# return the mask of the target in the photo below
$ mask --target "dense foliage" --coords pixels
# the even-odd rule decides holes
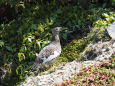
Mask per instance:
[[[45,0],[40,0],[40,2],[36,0],[35,3],[33,0],[27,1],[29,0],[23,0],[25,1],[24,6],[25,4],[25,8],[19,9],[17,9],[17,5],[18,7],[19,5],[20,0],[1,0],[0,2],[2,3],[6,3],[10,4],[15,7],[16,12],[21,14],[15,15],[16,16],[13,20],[6,24],[0,24],[0,71],[5,72],[3,71],[7,71],[5,76],[7,76],[2,80],[5,86],[6,85],[13,85],[17,83],[19,81],[24,79],[24,76],[29,72],[27,72],[30,68],[33,63],[35,58],[35,54],[39,52],[41,48],[48,44],[51,40],[52,37],[51,32],[51,28],[58,26],[66,27],[69,29],[64,32],[62,32],[60,36],[63,49],[61,57],[57,60],[60,62],[67,61],[71,61],[79,57],[79,53],[81,53],[85,47],[91,40],[90,41],[88,40],[91,34],[87,35],[90,31],[89,25],[91,27],[97,26],[95,27],[100,27],[108,25],[115,21],[115,14],[113,10],[113,8],[105,8],[107,4],[102,3],[102,5],[96,5],[92,3],[94,2],[84,2],[81,0],[82,2],[79,2],[79,0],[75,2],[75,0],[63,0],[59,2],[61,0],[53,0],[45,2]],[[13,78],[12,83],[8,83],[11,77]],[[84,4],[88,3],[88,6],[85,10]],[[97,35],[101,38],[103,36]],[[113,7],[113,4],[114,0],[113,0],[112,5]]]

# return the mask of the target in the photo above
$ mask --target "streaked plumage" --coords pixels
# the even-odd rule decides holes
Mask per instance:
[[[37,53],[37,57],[34,64],[32,66],[32,70],[35,70],[40,68],[42,64],[48,64],[58,57],[61,53],[61,47],[60,43],[59,34],[61,27],[57,27],[52,30],[53,37],[53,41],[48,45],[43,48],[39,53],[38,55]]]

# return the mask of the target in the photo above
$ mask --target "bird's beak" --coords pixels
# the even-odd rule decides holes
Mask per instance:
[[[65,27],[61,29],[61,31],[68,30],[68,28],[65,28]]]

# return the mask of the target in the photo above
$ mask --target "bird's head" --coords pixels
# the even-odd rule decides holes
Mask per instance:
[[[53,35],[53,40],[59,40],[59,32],[64,30],[68,28],[59,27],[55,27],[55,29],[54,27],[52,31]]]
[[[51,31],[56,32],[60,32],[62,27],[56,27]]]
[[[54,29],[53,27],[52,33],[55,34],[59,34],[59,32],[64,30],[68,28],[59,27],[55,27]]]

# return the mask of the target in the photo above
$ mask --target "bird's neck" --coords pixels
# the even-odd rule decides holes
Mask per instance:
[[[57,35],[53,35],[53,41],[59,42],[60,44],[60,41],[59,34],[55,34]]]

